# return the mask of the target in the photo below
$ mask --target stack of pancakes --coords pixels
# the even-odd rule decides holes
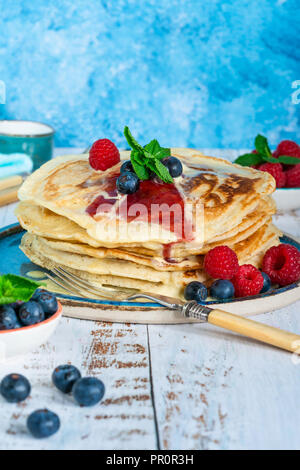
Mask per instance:
[[[120,164],[104,172],[96,172],[90,167],[87,155],[66,156],[57,158],[47,163],[29,177],[19,191],[20,202],[16,213],[22,227],[27,231],[22,240],[21,249],[35,263],[50,270],[57,265],[97,286],[118,288],[169,295],[182,299],[184,286],[195,279],[208,284],[212,281],[203,269],[204,254],[217,245],[227,245],[235,251],[241,264],[248,263],[260,267],[264,253],[269,247],[279,243],[280,232],[272,223],[272,216],[276,209],[270,194],[275,190],[275,181],[268,173],[232,164],[227,161],[205,156],[193,149],[171,149],[171,154],[180,159],[183,165],[183,173],[172,186],[156,180],[141,182],[139,191],[132,195],[121,195],[116,192],[116,180],[120,172]],[[130,158],[130,152],[125,151],[120,153],[122,161]]]

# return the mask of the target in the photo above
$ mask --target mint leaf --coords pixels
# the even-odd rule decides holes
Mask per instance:
[[[169,148],[161,148],[159,152],[155,154],[155,157],[160,160],[162,160],[162,159],[167,157],[170,156],[171,153]]]
[[[150,174],[149,170],[153,171],[160,179],[167,183],[173,183],[173,179],[170,174],[168,169],[159,161],[170,155],[170,149],[161,147],[156,139],[151,140],[150,142],[143,147],[135,140],[127,126],[125,126],[124,131],[125,138],[132,149],[130,158],[135,172],[142,181],[150,178]]]
[[[258,153],[262,155],[271,156],[272,156],[272,154],[268,144],[267,138],[259,134],[258,134],[255,139],[255,147]]]
[[[146,167],[142,164],[142,165],[136,160],[131,158],[131,162],[134,170],[136,174],[140,180],[145,180],[149,179],[149,173]]]
[[[144,146],[144,149],[148,151],[148,152],[153,154],[154,155],[161,150],[161,148],[157,140],[158,139],[153,139],[148,144]]]
[[[161,180],[167,183],[173,183],[173,179],[168,170],[159,160],[155,160],[155,163],[156,171],[154,170]]]
[[[124,134],[126,139],[128,143],[131,148],[138,151],[143,154],[144,152],[144,148],[135,140],[130,131],[127,125],[124,129]]]
[[[293,165],[298,164],[300,163],[300,159],[296,157],[288,156],[286,156],[282,155],[284,156],[279,156],[279,157],[274,159],[274,157],[273,157],[268,161],[272,161],[274,163],[278,162],[281,163],[289,165]]]
[[[8,304],[15,302],[19,300],[27,302],[32,296],[35,291],[41,284],[26,278],[10,274],[0,276],[0,305]]]
[[[158,159],[160,160],[166,157],[170,156],[170,149],[161,147],[156,139],[153,139],[150,143],[144,146],[145,151],[146,150],[153,155]]]
[[[249,154],[245,154],[238,157],[238,158],[233,162],[242,166],[250,166],[257,165],[263,162],[263,158],[260,154],[250,153]]]

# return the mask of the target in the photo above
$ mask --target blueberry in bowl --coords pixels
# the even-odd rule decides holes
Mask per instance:
[[[0,330],[9,330],[14,329],[17,323],[18,323],[18,319],[16,313],[14,309],[11,305],[3,305],[1,306],[0,307]]]
[[[22,305],[19,311],[19,319],[21,323],[25,326],[28,326],[40,323],[45,320],[45,313],[43,309],[41,304],[35,301],[31,300]]]
[[[0,340],[4,347],[5,354],[0,356],[0,362],[12,358],[23,355],[39,346],[47,341],[56,328],[62,315],[62,307],[53,294],[44,290],[37,293],[32,297],[36,300],[21,301],[17,301],[4,305],[0,305]],[[53,311],[57,304],[56,312]],[[41,302],[37,301],[41,296]]]
[[[30,300],[38,302],[40,306],[41,306],[45,314],[46,318],[47,318],[52,315],[57,311],[58,307],[58,303],[55,295],[52,293],[43,289],[38,289],[34,294]]]

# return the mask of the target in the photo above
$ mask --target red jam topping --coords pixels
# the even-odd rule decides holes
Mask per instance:
[[[152,180],[140,181],[140,188],[133,194],[127,195],[127,197],[121,200],[120,204],[116,212],[119,217],[125,218],[129,222],[136,219],[150,223],[158,223],[167,230],[177,234],[178,241],[187,240],[191,240],[193,237],[191,224],[186,221],[184,200],[174,184],[161,183]],[[105,196],[103,195],[98,196],[86,209],[87,213],[93,217],[97,214],[107,212],[113,208],[115,204],[119,201],[116,186],[116,180],[118,176],[114,175],[103,184],[99,183],[99,189],[105,192]],[[170,262],[176,262],[170,257],[172,244],[166,244],[164,251],[164,257]]]

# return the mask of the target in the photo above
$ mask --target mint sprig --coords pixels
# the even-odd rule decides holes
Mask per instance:
[[[31,280],[23,277],[11,274],[8,274],[0,276],[0,305],[10,304],[19,300],[26,302],[31,298],[33,294],[36,290],[41,284]]]
[[[124,128],[124,134],[127,141],[132,150],[130,158],[135,172],[140,180],[146,180],[150,178],[151,171],[153,172],[163,181],[167,183],[173,183],[173,179],[168,170],[160,161],[164,158],[170,156],[170,149],[161,147],[159,143],[156,139],[151,140],[148,144],[143,147],[135,140],[127,126]]]
[[[250,153],[244,154],[238,157],[234,162],[242,166],[250,166],[257,165],[261,164],[265,162],[274,163],[281,163],[289,165],[294,165],[299,163],[299,158],[284,155],[277,158],[273,157],[270,148],[268,144],[267,138],[259,134],[255,137],[255,148],[258,153]]]

